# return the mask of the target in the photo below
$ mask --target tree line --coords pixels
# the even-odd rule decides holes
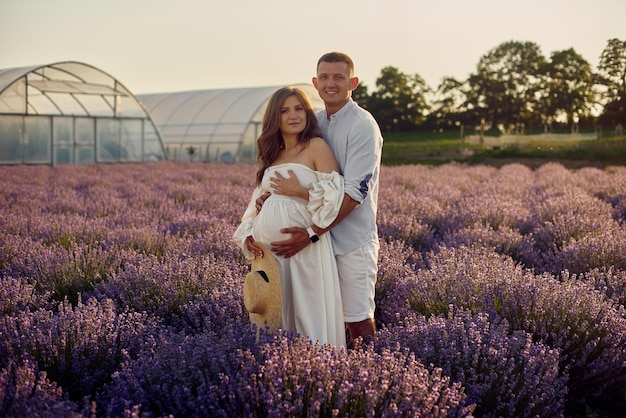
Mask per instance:
[[[366,85],[360,84],[353,93],[353,99],[373,113],[384,131],[391,132],[427,129],[442,130],[481,126],[508,132],[531,127],[548,132],[566,127],[576,132],[580,126],[626,126],[626,41],[611,38],[600,56],[596,71],[574,48],[552,52],[549,58],[545,57],[535,42],[507,41],[490,50],[480,58],[475,71],[463,80],[445,76],[437,89],[432,89],[419,74],[405,74],[393,66],[383,68],[371,95]]]

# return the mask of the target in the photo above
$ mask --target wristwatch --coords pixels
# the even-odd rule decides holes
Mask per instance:
[[[314,231],[312,227],[308,227],[307,230],[311,242],[314,243],[318,241],[319,241],[319,237]]]

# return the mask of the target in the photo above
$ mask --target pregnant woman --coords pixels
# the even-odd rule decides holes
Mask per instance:
[[[264,256],[255,242],[261,242],[269,248],[271,242],[283,240],[290,237],[281,232],[282,228],[298,226],[308,228],[314,225],[324,228],[330,225],[336,218],[344,196],[343,181],[338,172],[338,165],[330,147],[320,136],[315,115],[310,101],[304,92],[297,88],[285,87],[274,93],[270,100],[263,119],[262,132],[257,142],[258,147],[256,185],[249,204],[233,237],[248,259]],[[276,255],[280,275],[282,295],[282,315],[281,328],[297,333],[321,344],[331,344],[337,347],[345,347],[345,330],[338,274],[330,234],[323,234],[320,238],[310,229],[311,242],[307,247],[292,257],[286,258]],[[267,192],[272,193],[259,212],[256,208],[256,199]]]

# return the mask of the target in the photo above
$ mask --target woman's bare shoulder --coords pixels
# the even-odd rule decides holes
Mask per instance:
[[[319,137],[311,138],[310,145],[311,153],[314,163],[315,168],[317,171],[326,172],[338,171],[338,168],[335,157],[332,150],[323,138]]]
[[[330,149],[330,147],[326,141],[323,138],[319,137],[312,137],[310,141],[310,145],[314,147],[317,147]]]

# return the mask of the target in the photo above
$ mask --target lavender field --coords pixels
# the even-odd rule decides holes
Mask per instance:
[[[501,168],[459,165],[382,167],[379,203],[380,267],[377,294],[379,340],[367,347],[339,353],[331,347],[319,347],[293,334],[261,335],[257,342],[243,305],[243,281],[249,267],[231,237],[253,189],[253,167],[241,165],[169,163],[48,167],[36,166],[0,166],[0,417],[162,417],[304,416],[545,417],[617,416],[626,406],[626,167],[588,168],[572,171],[552,162],[533,170],[515,163]]]

